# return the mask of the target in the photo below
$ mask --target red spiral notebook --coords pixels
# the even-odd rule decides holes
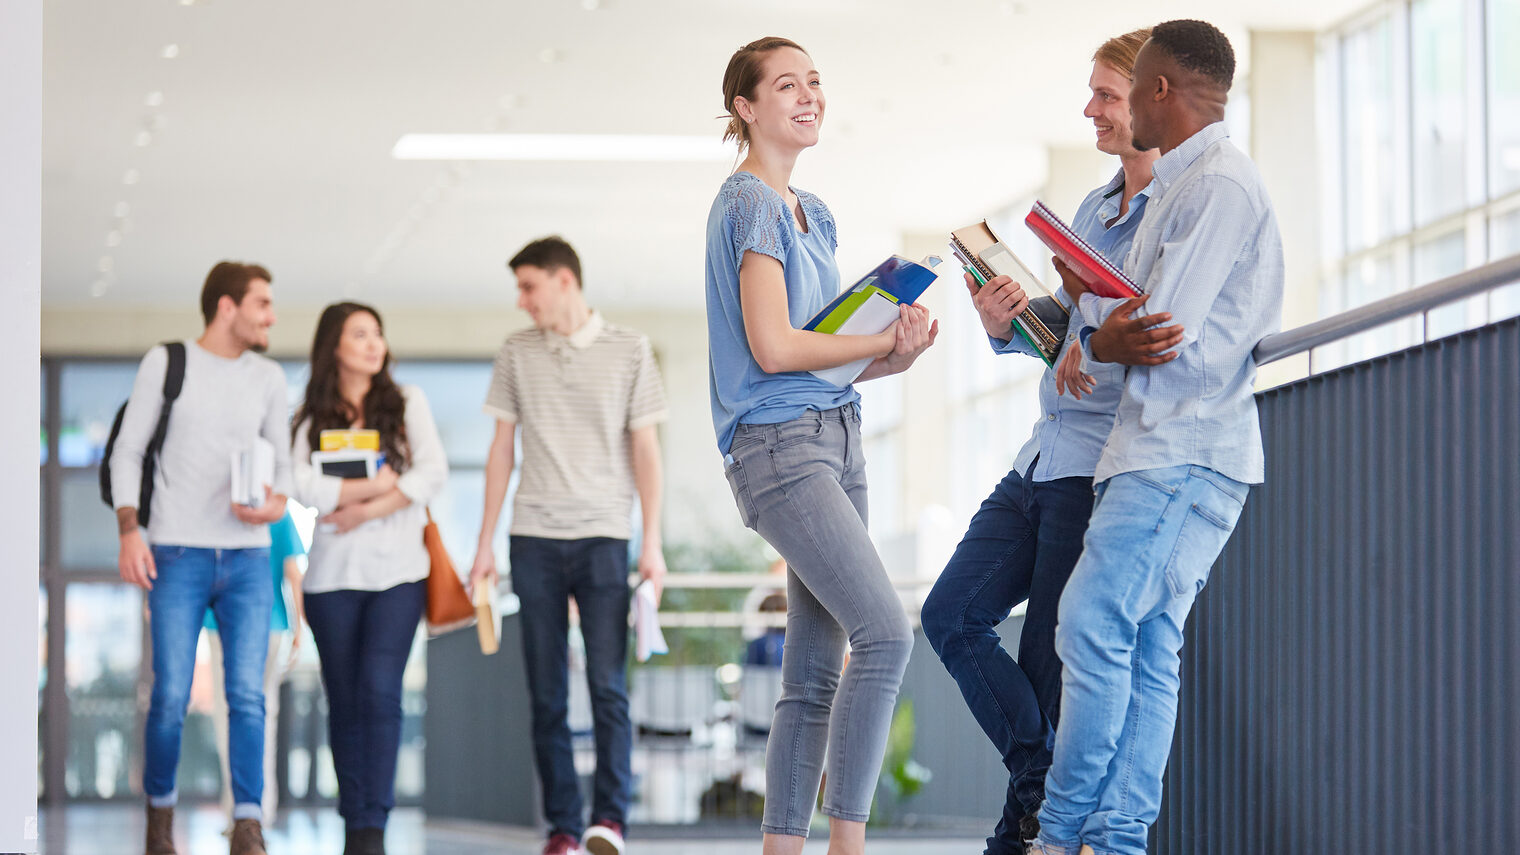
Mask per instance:
[[[1141,295],[1141,290],[1120,269],[1080,237],[1042,202],[1037,201],[1025,219],[1026,224],[1055,254],[1069,268],[1098,296],[1112,298],[1131,298]]]

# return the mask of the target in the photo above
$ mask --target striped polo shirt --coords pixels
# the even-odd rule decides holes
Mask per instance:
[[[521,450],[520,478],[514,501],[510,534],[567,540],[597,537],[630,538],[634,487],[629,432],[667,419],[665,392],[646,336],[607,323],[594,311],[587,322],[568,337],[534,327],[509,335],[495,361],[491,385],[483,410],[491,416],[520,426]]]

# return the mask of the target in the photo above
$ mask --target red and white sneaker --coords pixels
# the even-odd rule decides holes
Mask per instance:
[[[588,828],[583,837],[582,844],[588,855],[623,855],[625,848],[622,823],[609,821],[596,821]]]
[[[584,851],[573,835],[562,833],[556,833],[550,837],[542,851],[542,855],[584,855]]]

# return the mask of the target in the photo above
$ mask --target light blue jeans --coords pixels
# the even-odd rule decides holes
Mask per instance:
[[[1055,646],[1064,666],[1061,714],[1040,820],[1041,832],[1031,851],[1051,855],[1075,855],[1084,843],[1100,855],[1145,855],[1148,829],[1159,814],[1163,778],[1175,725],[1179,684],[1179,659],[1185,619],[1241,514],[1249,487],[1202,466],[1181,466],[1120,474],[1097,486],[1097,502],[1084,542],[1084,549],[1060,602]]]
[[[263,686],[274,593],[270,580],[269,548],[217,549],[156,545],[151,547],[158,576],[148,594],[154,680],[145,728],[144,791],[155,808],[175,805],[177,798],[176,778],[184,719],[188,708],[198,640],[207,608],[211,608],[218,624],[224,656],[225,688],[229,711],[229,760],[235,819],[261,818],[265,721]]]
[[[806,837],[825,766],[828,773],[821,811],[832,818],[861,822],[867,821],[881,766],[896,700],[913,642],[911,624],[867,533],[866,485],[857,407],[852,404],[775,425],[738,425],[725,470],[744,523],[767,540],[788,563],[788,612],[782,666],[782,687],[767,745],[766,792],[762,829],[767,833]],[[851,656],[848,668],[842,668],[847,640]]]

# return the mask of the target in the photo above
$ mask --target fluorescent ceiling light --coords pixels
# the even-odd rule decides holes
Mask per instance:
[[[551,134],[417,134],[404,134],[393,147],[392,157],[401,160],[481,160],[607,162],[719,162],[732,160],[735,154],[734,146],[722,142],[715,136]]]

